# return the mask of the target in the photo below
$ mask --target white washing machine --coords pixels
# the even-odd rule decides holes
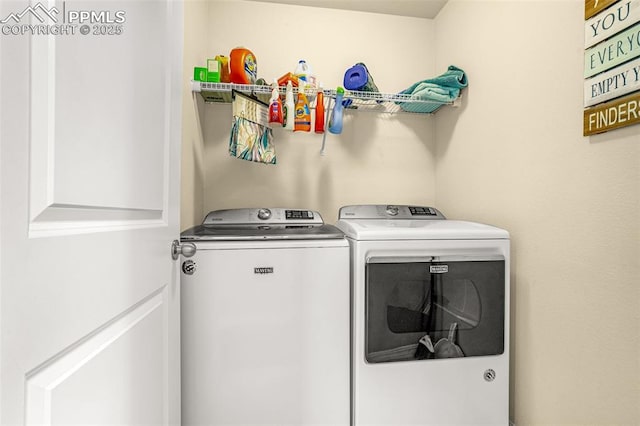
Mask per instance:
[[[508,425],[509,395],[509,237],[508,231],[477,223],[448,220],[436,209],[428,207],[373,205],[341,207],[337,225],[346,235],[351,247],[352,317],[352,426],[371,425]]]
[[[319,213],[312,210],[269,209],[243,209],[214,211],[208,214],[201,225],[188,230],[181,235],[182,252],[189,243],[196,253],[191,257],[183,258],[181,282],[182,372],[182,425],[350,425],[349,331],[350,309],[349,246],[342,232],[333,225],[324,224]]]

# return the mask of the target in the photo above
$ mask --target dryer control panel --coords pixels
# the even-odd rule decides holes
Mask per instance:
[[[400,205],[354,205],[342,207],[339,212],[339,219],[381,219],[440,220],[446,219],[442,213],[433,207],[418,206]]]

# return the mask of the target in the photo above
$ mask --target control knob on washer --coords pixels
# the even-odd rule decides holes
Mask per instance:
[[[262,220],[266,220],[270,218],[271,216],[271,212],[270,210],[265,208],[261,208],[258,212],[258,218]]]
[[[387,205],[386,213],[391,216],[397,216],[399,212],[399,208],[396,206],[389,205],[388,207]]]

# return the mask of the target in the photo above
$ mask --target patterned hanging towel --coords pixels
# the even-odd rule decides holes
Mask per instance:
[[[276,164],[276,158],[275,147],[273,143],[273,136],[272,129],[268,127],[268,106],[260,101],[252,98],[234,90],[233,93],[233,121],[230,138],[229,147],[229,152],[231,156],[244,160],[269,164]]]

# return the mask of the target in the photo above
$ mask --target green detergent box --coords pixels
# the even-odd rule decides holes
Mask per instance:
[[[207,59],[207,82],[220,82],[221,73],[220,72],[220,62],[216,59]]]
[[[201,67],[194,67],[193,81],[197,81],[206,82],[207,80],[207,68]]]

